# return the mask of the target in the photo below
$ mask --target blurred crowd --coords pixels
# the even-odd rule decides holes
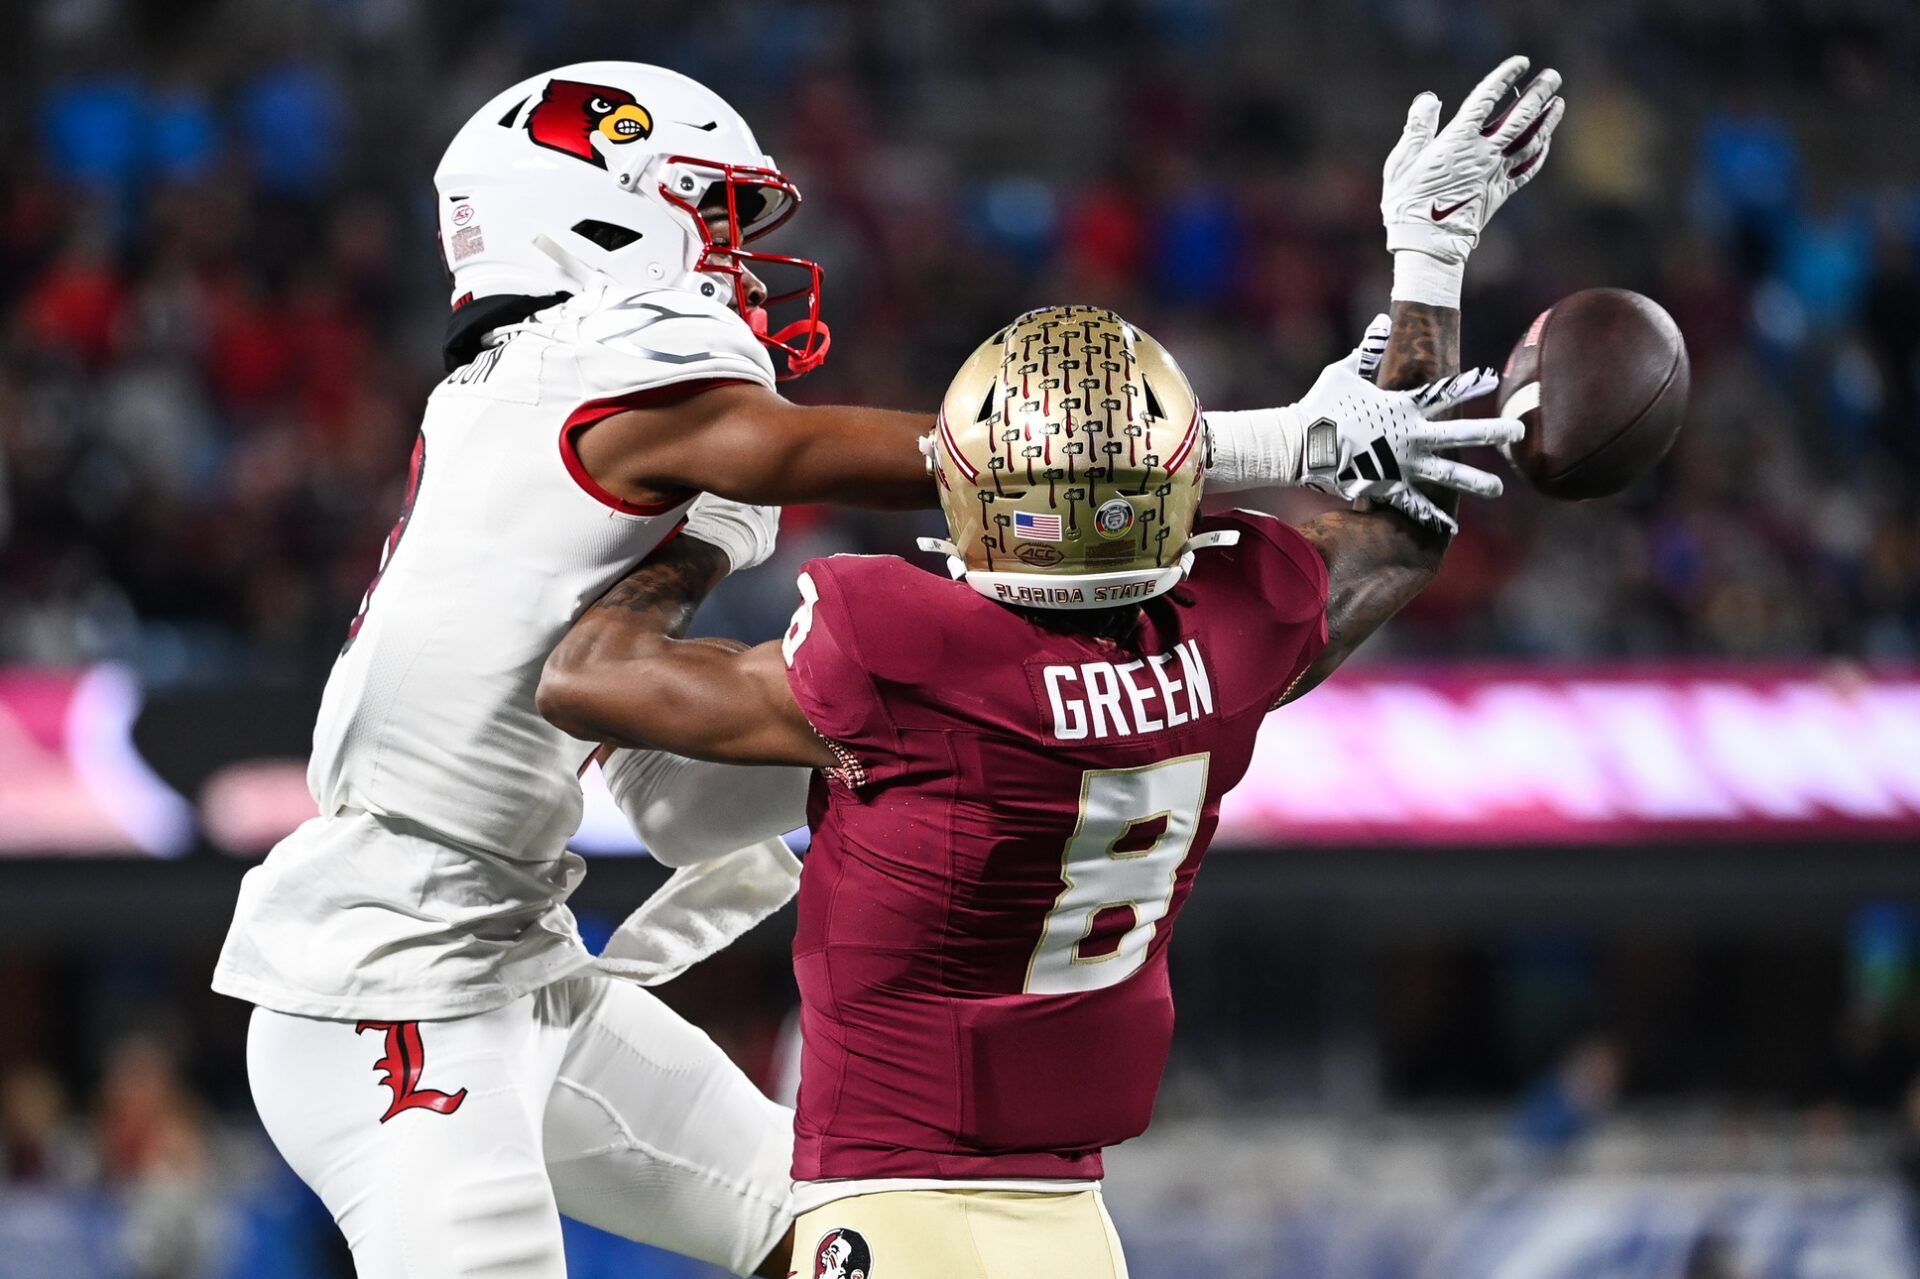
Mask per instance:
[[[35,1060],[0,1069],[0,1275],[55,1279],[221,1279],[254,1273],[308,1279],[333,1274],[326,1217],[252,1134],[215,1121],[202,1097],[184,1078],[174,1053],[158,1039],[138,1036],[121,1040],[104,1061],[94,1094],[81,1103],[62,1074]]]
[[[1136,1274],[1189,1275],[1202,1257],[1206,1274],[1249,1279],[1404,1279],[1437,1274],[1598,1274],[1686,1279],[1746,1279],[1803,1273],[1810,1257],[1853,1279],[1896,1279],[1920,1256],[1920,1085],[1909,1096],[1904,1121],[1880,1131],[1850,1127],[1840,1115],[1615,1114],[1621,1064],[1613,1045],[1589,1040],[1528,1091],[1504,1129],[1493,1112],[1401,1115],[1357,1123],[1301,1112],[1244,1114],[1228,1125],[1169,1118],[1113,1156],[1111,1191]],[[219,1122],[170,1051],[154,1038],[130,1038],[110,1052],[95,1094],[80,1104],[63,1078],[38,1061],[0,1069],[0,1277],[16,1279],[346,1279],[351,1265],[324,1211],[247,1126]],[[719,1279],[720,1272],[568,1224],[569,1273],[580,1279]]]
[[[435,381],[447,296],[433,240],[430,169],[460,119],[500,87],[541,66],[597,55],[659,61],[698,76],[734,100],[808,197],[778,245],[824,261],[835,355],[795,396],[929,407],[966,349],[1018,309],[1062,299],[1112,304],[1170,344],[1212,406],[1284,403],[1350,345],[1387,293],[1376,202],[1379,167],[1412,93],[1431,86],[1453,102],[1504,52],[1519,48],[1563,68],[1570,113],[1545,176],[1505,210],[1473,261],[1466,304],[1469,361],[1497,364],[1536,311],[1581,286],[1634,286],[1674,312],[1692,348],[1695,408],[1679,448],[1657,476],[1616,502],[1557,507],[1525,491],[1474,506],[1443,578],[1376,649],[1405,656],[1912,656],[1920,645],[1920,188],[1914,135],[1920,11],[1898,0],[1583,4],[1573,17],[1506,0],[1316,6],[1232,0],[996,0],[966,5],[744,1],[728,6],[408,0],[28,0],[14,26],[0,132],[0,661],[65,663],[118,657],[159,678],[322,670],[352,615],[394,511],[422,399]],[[811,511],[788,518],[791,553],[903,548],[914,523]],[[789,602],[765,580],[722,608],[729,626],[770,634]]]

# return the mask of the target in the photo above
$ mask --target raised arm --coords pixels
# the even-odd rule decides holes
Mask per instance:
[[[1530,64],[1524,56],[1507,59],[1468,95],[1457,115],[1442,129],[1439,98],[1422,92],[1410,107],[1403,133],[1384,166],[1381,209],[1394,267],[1393,300],[1458,312],[1465,263],[1486,223],[1511,195],[1538,175],[1564,111],[1558,72],[1547,68],[1520,90]],[[1415,482],[1492,498],[1501,492],[1498,477],[1439,455],[1449,450],[1494,442],[1476,423],[1449,430],[1420,422],[1373,394],[1372,369],[1363,357],[1386,345],[1384,316],[1378,334],[1371,328],[1361,351],[1326,370],[1305,397],[1286,408],[1207,412],[1209,459],[1207,484],[1210,494],[1298,484],[1340,497],[1385,499],[1425,522],[1451,525],[1451,516],[1410,486]],[[1453,368],[1430,360],[1418,376],[1430,377]],[[1386,386],[1419,386],[1409,372]]]
[[[564,732],[617,746],[661,749],[696,758],[730,763],[832,766],[837,760],[794,701],[778,642],[749,648],[731,640],[671,638],[727,573],[728,561],[722,550],[684,534],[669,543],[612,588],[583,614],[546,661],[535,699],[541,714]]]
[[[917,509],[936,505],[934,486],[918,441],[933,430],[933,415],[856,407],[796,405],[763,386],[739,382],[715,386],[669,404],[632,410],[606,419],[578,437],[577,452],[596,482],[624,499],[645,502],[676,490],[696,490],[763,506],[819,502],[892,509]]]
[[[1538,174],[1564,110],[1558,72],[1547,68],[1520,89],[1529,67],[1526,58],[1509,58],[1475,88],[1443,128],[1439,98],[1423,92],[1411,104],[1402,137],[1386,161],[1381,208],[1395,267],[1390,337],[1375,380],[1380,388],[1400,391],[1459,374],[1461,284],[1467,259],[1486,223],[1511,195]],[[1417,449],[1407,453],[1405,481],[1358,488],[1370,475],[1339,486],[1316,485],[1348,496],[1384,496],[1369,509],[1330,512],[1301,527],[1329,566],[1328,645],[1290,693],[1299,697],[1330,675],[1363,641],[1431,582],[1437,573],[1454,527],[1459,491],[1497,497],[1499,480],[1447,459],[1419,459]],[[1490,429],[1454,430],[1444,447],[1498,442],[1512,424],[1493,424]],[[1414,443],[1421,434],[1438,437],[1436,430],[1416,427]],[[1417,491],[1411,487],[1415,479],[1430,482]],[[1388,440],[1390,454],[1403,451]]]
[[[1300,529],[1328,564],[1328,645],[1290,692],[1290,701],[1322,682],[1368,637],[1434,579],[1452,535],[1448,529],[1420,523],[1387,506],[1370,509],[1331,511],[1306,522]],[[1394,302],[1390,312],[1394,326],[1376,379],[1386,389],[1409,389],[1459,372],[1460,311],[1416,302]],[[1440,488],[1427,497],[1450,517],[1457,507],[1458,493]]]

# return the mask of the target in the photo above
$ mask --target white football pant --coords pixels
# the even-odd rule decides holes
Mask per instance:
[[[349,1241],[359,1279],[558,1279],[565,1275],[559,1215],[747,1274],[767,1255],[790,1225],[791,1112],[764,1097],[707,1036],[638,986],[591,974],[571,977],[486,1014],[435,1022],[354,1022],[298,1017],[256,1007],[248,1039],[248,1070],[253,1097],[268,1134],[293,1169],[321,1198]]]

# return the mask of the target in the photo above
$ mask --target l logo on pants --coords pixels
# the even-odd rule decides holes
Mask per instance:
[[[446,1116],[455,1112],[467,1096],[466,1087],[453,1094],[419,1086],[425,1067],[422,1040],[418,1021],[392,1022],[362,1021],[356,1024],[355,1033],[359,1034],[371,1029],[385,1031],[385,1052],[372,1067],[383,1074],[380,1082],[392,1091],[392,1102],[378,1121],[383,1124],[405,1110],[422,1109]]]

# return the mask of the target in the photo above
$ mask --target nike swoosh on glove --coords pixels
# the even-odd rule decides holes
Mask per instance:
[[[1439,128],[1441,101],[1431,91],[1418,95],[1410,107],[1402,137],[1387,159],[1383,177],[1382,211],[1389,251],[1414,250],[1453,265],[1463,264],[1496,211],[1540,170],[1566,105],[1558,95],[1562,76],[1552,68],[1541,71],[1503,112],[1499,101],[1527,74],[1529,59],[1517,56],[1507,60],[1475,88],[1446,128]]]

